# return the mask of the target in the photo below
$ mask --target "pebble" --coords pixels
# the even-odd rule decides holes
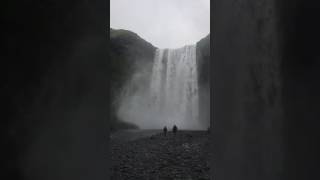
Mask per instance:
[[[111,151],[113,164],[111,180],[132,180],[136,179],[143,180],[160,179],[158,180],[167,179],[180,179],[187,180],[200,179],[209,180],[209,173],[210,169],[206,160],[207,154],[206,150],[207,136],[206,132],[179,132],[176,137],[170,136],[170,134],[166,137],[160,134],[151,136],[147,138],[138,139],[133,141],[123,142],[111,141],[112,149]]]

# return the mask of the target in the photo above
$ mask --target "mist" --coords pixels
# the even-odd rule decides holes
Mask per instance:
[[[176,113],[179,109],[179,103],[182,103],[178,99],[179,94],[183,93],[184,89],[176,89],[176,94],[171,95],[166,101],[170,100],[170,103],[164,103],[164,110],[159,111],[159,104],[155,104],[153,97],[149,94],[152,93],[151,82],[155,80],[153,79],[155,58],[149,61],[148,63],[139,61],[135,64],[133,73],[127,81],[119,94],[117,101],[117,115],[120,120],[135,124],[141,129],[160,129],[166,126],[170,128],[175,124],[182,129],[192,129],[194,130],[207,129],[209,125],[209,117],[204,116],[204,111],[209,111],[210,104],[209,103],[210,95],[208,86],[200,84],[196,80],[197,88],[193,90],[200,94],[198,95],[193,103],[188,101],[188,98],[185,103],[189,108],[186,112]],[[184,82],[189,80],[187,76],[184,76],[172,82],[178,86],[180,85],[184,86]],[[201,103],[205,103],[204,108],[199,109],[199,99]],[[171,59],[172,63],[177,63],[179,59]],[[155,86],[156,90],[159,91],[164,88]],[[195,57],[195,53],[192,61],[196,63]],[[191,69],[186,68],[185,71],[193,71]],[[193,111],[194,111],[194,115],[187,113]],[[197,80],[198,71],[196,73],[195,79]],[[160,99],[164,99],[166,98],[160,95]],[[176,67],[182,69],[187,67]],[[177,51],[174,49],[170,51]],[[169,90],[173,92],[173,89]],[[190,116],[196,116],[193,118]]]
[[[146,94],[148,94],[148,86],[150,82],[151,71],[152,67],[152,60],[149,61],[151,62],[147,64],[145,63],[139,62],[135,64],[133,73],[130,77],[126,82],[124,86],[121,90],[116,101],[117,107],[117,116],[120,120],[138,125],[142,129],[154,129],[159,128],[161,124],[157,121],[155,121],[153,117],[156,116],[151,111],[147,111],[148,109],[148,103],[150,100]]]

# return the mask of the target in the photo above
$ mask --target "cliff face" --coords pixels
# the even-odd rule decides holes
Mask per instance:
[[[123,84],[129,77],[134,71],[137,66],[144,63],[146,64],[151,62],[152,64],[154,55],[156,48],[152,45],[134,33],[126,30],[117,30],[111,29],[110,32],[110,50],[109,50],[111,77],[110,81],[113,85],[111,87],[115,90],[119,90]]]
[[[320,106],[320,95],[319,97],[320,87],[319,81],[320,73],[320,58],[319,54],[320,44],[320,28],[319,23],[316,23],[320,17],[320,2],[313,0],[295,0],[291,1],[277,1],[276,5],[279,9],[279,17],[280,21],[279,29],[281,30],[282,50],[283,60],[281,67],[283,78],[283,98],[285,114],[286,140],[285,144],[287,149],[286,178],[291,180],[302,179],[320,179],[320,175],[318,170],[320,146],[319,140],[320,136],[319,128],[320,124],[319,118],[320,114],[319,108]],[[288,9],[288,2],[290,5]]]
[[[214,131],[212,135],[215,140],[214,148],[216,156],[213,160],[215,169],[215,179],[260,180],[279,180],[320,179],[319,168],[319,139],[320,113],[319,109],[320,99],[319,93],[320,59],[319,55],[320,27],[318,22],[319,16],[320,2],[313,0],[298,0],[286,1],[268,0],[244,1],[232,0],[230,1],[214,1],[213,8],[214,16],[215,38],[213,42],[215,49],[213,53],[213,107]]]
[[[251,180],[255,179],[264,180],[270,179],[277,180],[283,179],[284,165],[284,153],[285,149],[283,145],[284,138],[283,126],[282,89],[281,65],[282,59],[281,50],[279,42],[278,18],[276,10],[275,1],[262,0],[254,1],[245,0],[240,2],[235,0],[231,2],[222,1],[213,5],[215,14],[213,19],[215,30],[215,38],[213,42],[215,48],[213,54],[212,74],[213,94],[213,120],[214,122],[212,138],[215,139],[213,148],[215,152],[215,158],[212,160],[215,173],[215,179],[226,179]]]
[[[111,129],[126,128],[135,128],[136,126],[132,124],[122,122],[116,115],[118,99],[120,95],[121,96],[125,83],[131,80],[132,76],[141,66],[146,67],[152,65],[155,52],[156,48],[151,44],[140,37],[136,34],[130,31],[124,30],[118,30],[110,29],[110,48],[109,55],[110,73],[111,77],[110,81],[111,87],[111,99],[112,103],[111,110],[111,114],[112,120],[111,125]]]
[[[197,42],[197,58],[199,77],[199,83],[202,84],[209,84],[209,79],[210,73],[209,75],[210,63],[210,34],[204,38]]]
[[[32,2],[10,0],[3,5],[4,30],[1,34],[5,49],[1,57],[1,79],[1,101],[6,109],[3,114],[1,130],[4,137],[1,142],[3,153],[2,163],[6,163],[1,175],[5,179],[101,179],[107,179],[105,171],[104,152],[105,138],[107,134],[106,111],[108,104],[107,94],[108,90],[105,80],[108,76],[106,59],[105,20],[106,4],[102,2],[81,0],[77,1],[55,1],[47,0]]]
[[[205,125],[209,125],[210,123],[210,34],[204,38],[197,42],[197,50],[196,55],[197,53],[197,61],[199,77],[198,76],[199,82],[199,112],[200,112],[199,116],[199,120]]]

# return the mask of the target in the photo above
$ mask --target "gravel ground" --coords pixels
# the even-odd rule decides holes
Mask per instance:
[[[138,139],[128,141],[126,138],[111,138],[112,151],[111,149],[113,166],[112,167],[112,180],[190,180],[209,180],[209,165],[208,165],[206,148],[207,142],[207,135],[205,131],[179,131],[175,137],[170,131],[166,137],[159,133]]]

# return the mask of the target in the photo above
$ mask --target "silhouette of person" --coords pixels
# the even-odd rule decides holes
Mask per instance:
[[[173,127],[173,131],[172,129],[174,135],[176,135],[178,129],[176,125],[174,125]]]
[[[165,125],[163,129],[164,136],[166,136],[167,132],[167,127]]]

